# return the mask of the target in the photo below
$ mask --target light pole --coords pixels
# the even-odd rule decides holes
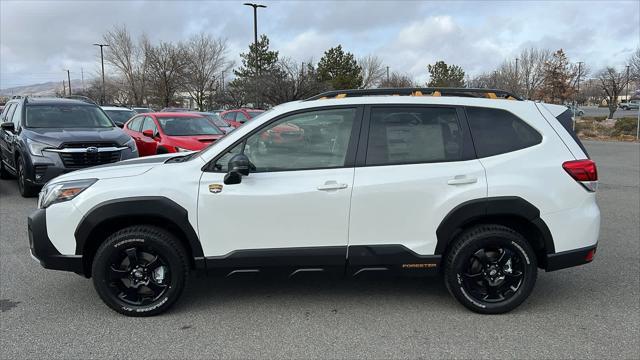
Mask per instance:
[[[628,94],[629,86],[629,73],[630,65],[627,65],[626,68],[626,86],[625,99],[628,104],[629,102],[629,98]]]
[[[266,6],[264,5],[252,3],[244,3],[243,5],[252,7],[254,16],[254,33],[255,67],[255,76],[256,80],[255,87],[255,102],[254,107],[257,107],[258,99],[258,86],[257,77],[260,69],[258,53],[258,46],[257,23],[257,8],[266,8]]]
[[[101,47],[100,48],[101,57],[102,77],[102,88],[101,101],[101,105],[104,105],[105,97],[105,79],[104,66],[103,47],[108,46],[106,47],[110,46],[107,44],[103,44],[95,43],[92,45]]]
[[[73,95],[72,94],[71,89],[70,74],[70,70],[68,69],[64,70],[67,72],[68,80],[68,84],[69,96]]]

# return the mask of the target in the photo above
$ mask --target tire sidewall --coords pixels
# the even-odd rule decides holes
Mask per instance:
[[[534,287],[537,275],[537,264],[534,252],[529,244],[523,239],[510,233],[481,233],[472,238],[455,254],[453,262],[449,264],[446,279],[448,287],[454,296],[465,306],[473,311],[490,314],[494,314],[507,312],[513,309],[522,303],[529,295]],[[511,250],[517,253],[522,257],[524,266],[524,275],[523,282],[515,295],[504,301],[497,303],[486,302],[476,299],[464,288],[462,275],[466,268],[468,259],[478,250],[484,247],[497,245],[507,247]]]
[[[131,316],[151,316],[166,311],[177,299],[183,290],[186,276],[183,262],[169,245],[148,235],[138,233],[136,234],[125,234],[108,240],[100,247],[94,260],[92,273],[94,285],[100,296],[107,305],[118,312]],[[164,259],[169,268],[170,282],[169,287],[162,297],[150,304],[139,306],[129,304],[119,299],[111,291],[108,279],[108,270],[115,254],[121,252],[130,247],[135,247],[153,251]]]

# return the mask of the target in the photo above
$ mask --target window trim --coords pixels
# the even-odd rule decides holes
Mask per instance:
[[[360,134],[361,138],[357,152],[356,159],[356,167],[377,167],[428,164],[444,163],[459,162],[477,159],[476,153],[466,115],[463,107],[458,105],[436,104],[373,104],[369,105],[365,105],[364,118],[362,126],[362,130]],[[387,109],[391,108],[406,109],[442,108],[455,109],[457,121],[462,135],[462,152],[461,159],[441,161],[419,161],[401,162],[386,164],[366,164],[366,160],[370,129],[372,124],[371,119],[371,112],[376,108],[382,108]]]
[[[343,166],[295,169],[286,169],[274,171],[262,171],[254,173],[273,173],[297,171],[324,170],[346,168],[354,168],[356,163],[356,154],[361,135],[364,113],[364,105],[335,105],[333,106],[327,106],[301,109],[285,113],[268,120],[221,151],[212,159],[200,169],[204,172],[219,173],[226,173],[226,172],[215,169],[215,165],[218,159],[223,156],[237,145],[244,142],[253,135],[259,132],[273,123],[287,117],[306,113],[331,110],[351,109],[355,109],[355,113],[351,131],[351,136],[347,148],[347,152],[345,158],[345,163]]]

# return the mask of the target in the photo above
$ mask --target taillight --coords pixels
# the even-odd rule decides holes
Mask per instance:
[[[598,178],[596,165],[594,161],[588,159],[584,160],[577,160],[564,162],[562,166],[568,174],[582,185],[589,191],[593,192],[596,191],[598,182],[597,183]]]

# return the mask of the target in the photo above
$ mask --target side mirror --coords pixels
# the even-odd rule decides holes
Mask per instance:
[[[225,175],[224,180],[224,184],[228,185],[232,185],[241,183],[241,181],[242,175],[239,173],[235,171],[231,171]]]
[[[4,122],[0,124],[1,129],[12,133],[16,132],[15,131],[15,125],[14,123],[9,121],[10,122]]]
[[[142,131],[142,134],[147,137],[152,138],[154,137],[154,133],[153,130],[149,129]]]
[[[237,154],[230,159],[228,163],[228,167],[229,171],[224,178],[224,183],[227,185],[239,184],[243,175],[245,176],[249,175],[250,169],[250,162],[247,156],[243,154]]]

